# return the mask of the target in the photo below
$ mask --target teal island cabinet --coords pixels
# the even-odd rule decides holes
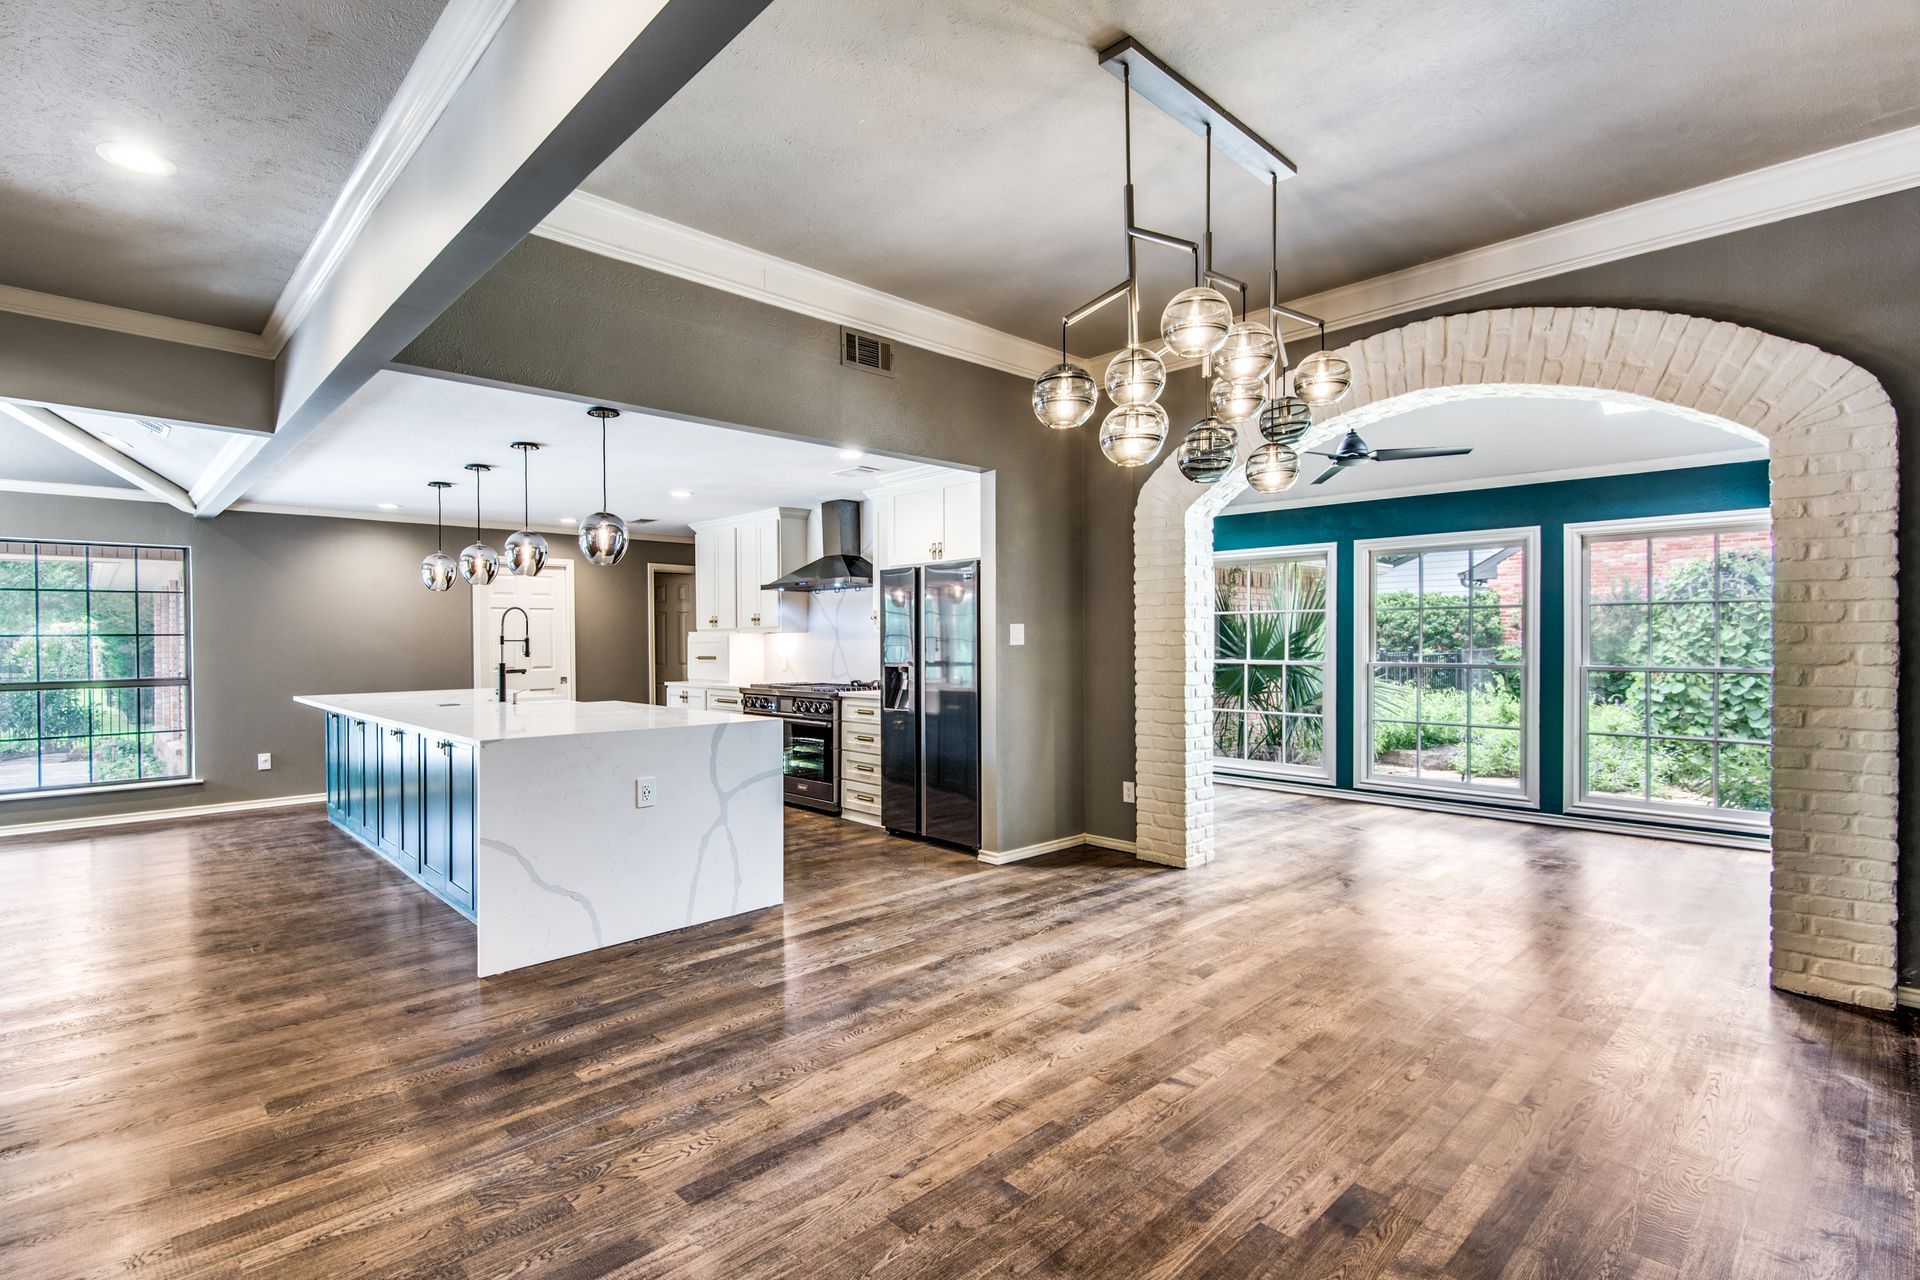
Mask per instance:
[[[324,714],[326,806],[331,822],[475,924],[477,971],[487,975],[779,904],[783,899],[782,726],[772,718],[619,702],[551,701],[501,704],[486,690],[300,696]]]

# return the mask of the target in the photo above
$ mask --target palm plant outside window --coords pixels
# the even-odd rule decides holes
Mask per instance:
[[[1228,554],[1216,557],[1214,704],[1214,746],[1217,767],[1225,771],[1323,779],[1330,778],[1326,697],[1330,683],[1329,602],[1330,551],[1320,549]]]
[[[187,552],[182,548],[0,540],[0,796],[181,779],[191,775]]]

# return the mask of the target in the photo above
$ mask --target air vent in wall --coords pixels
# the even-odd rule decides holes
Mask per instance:
[[[841,364],[891,376],[893,370],[893,346],[890,342],[875,335],[842,327],[841,332]]]

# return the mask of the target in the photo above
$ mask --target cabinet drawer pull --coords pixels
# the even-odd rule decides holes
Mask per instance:
[[[870,774],[875,772],[874,766],[863,764],[857,764],[855,767],[856,771]]]
[[[700,661],[713,662],[718,660],[718,656],[714,654],[701,654],[695,656],[695,661]]]
[[[851,792],[853,798],[867,804],[873,804],[878,802],[876,797],[856,792]]]

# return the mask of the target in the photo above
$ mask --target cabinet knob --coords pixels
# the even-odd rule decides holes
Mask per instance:
[[[708,626],[717,626],[718,620],[717,615],[711,615],[708,620]]]
[[[751,621],[755,626],[761,623],[761,614],[757,612],[751,615]]]

